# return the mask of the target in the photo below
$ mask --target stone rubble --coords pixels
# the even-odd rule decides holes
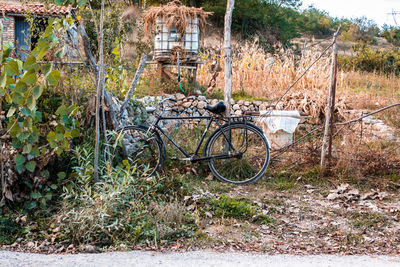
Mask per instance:
[[[359,132],[362,136],[364,140],[376,141],[377,140],[384,140],[388,141],[399,142],[400,139],[396,137],[396,128],[386,125],[383,121],[372,116],[369,116],[362,119],[362,123],[357,123],[354,129]],[[358,110],[349,110],[348,113],[352,118],[357,118],[363,115],[368,113],[368,111]]]

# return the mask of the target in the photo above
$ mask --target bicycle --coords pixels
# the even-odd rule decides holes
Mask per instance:
[[[166,138],[178,149],[183,156],[182,158],[172,158],[179,160],[194,162],[207,161],[210,169],[216,178],[223,182],[239,185],[248,184],[257,180],[265,173],[269,164],[270,156],[270,148],[269,143],[262,130],[250,122],[253,116],[232,116],[228,118],[224,118],[221,114],[225,113],[226,106],[222,101],[213,105],[206,105],[205,109],[209,111],[211,115],[207,116],[191,116],[187,117],[173,116],[163,116],[164,111],[171,111],[179,114],[178,110],[171,108],[165,108],[164,101],[177,101],[173,98],[166,98],[159,103],[162,107],[160,114],[155,115],[155,120],[150,126],[142,125],[137,125],[125,126],[117,131],[122,144],[125,159],[132,163],[137,163],[138,168],[140,168],[150,176],[154,175],[160,170],[164,163],[166,158],[166,147],[162,135]],[[194,153],[190,153],[186,151],[167,133],[158,125],[160,121],[167,120],[195,120],[202,119],[208,120],[207,126]],[[217,124],[217,128],[207,139],[204,147],[202,156],[199,155],[200,149],[213,122]]]

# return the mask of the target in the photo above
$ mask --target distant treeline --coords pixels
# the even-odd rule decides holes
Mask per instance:
[[[235,8],[233,14],[233,21],[232,28],[234,32],[241,33],[244,38],[252,38],[257,36],[261,44],[267,48],[277,41],[285,45],[289,44],[292,39],[306,35],[318,37],[326,37],[332,34],[337,27],[342,24],[342,39],[350,41],[360,41],[370,44],[377,44],[376,37],[384,37],[395,46],[400,45],[400,28],[387,26],[386,25],[381,30],[375,22],[364,17],[352,20],[344,18],[335,18],[330,16],[327,12],[311,7],[304,9],[300,0],[235,0]],[[184,4],[203,8],[214,13],[211,19],[216,26],[223,26],[227,0],[181,0]],[[161,0],[149,0],[146,2],[150,5],[164,4],[171,1]],[[134,2],[143,1],[137,0],[130,2]]]

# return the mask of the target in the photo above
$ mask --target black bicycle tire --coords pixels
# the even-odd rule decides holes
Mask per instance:
[[[222,133],[224,131],[229,127],[242,128],[240,127],[246,128],[258,134],[262,139],[266,149],[266,159],[264,165],[258,173],[253,177],[249,179],[242,181],[234,181],[227,179],[219,174],[214,167],[213,160],[208,160],[208,165],[211,171],[217,179],[223,182],[238,185],[246,185],[256,181],[261,178],[266,171],[269,165],[270,159],[270,152],[269,143],[267,139],[262,130],[252,124],[248,123],[236,122],[230,125],[228,124],[225,125],[219,129],[218,129],[211,135],[207,141],[205,148],[206,154],[207,157],[211,157],[212,148],[214,144],[217,139]]]
[[[154,176],[161,169],[163,165],[165,160],[165,156],[166,152],[165,145],[162,139],[156,131],[153,131],[152,134],[154,134],[156,142],[157,142],[158,150],[158,163],[154,169],[150,174],[145,176],[145,178]],[[123,131],[134,130],[142,131],[147,133],[149,129],[149,127],[140,125],[131,125],[118,129],[117,132],[119,133]]]

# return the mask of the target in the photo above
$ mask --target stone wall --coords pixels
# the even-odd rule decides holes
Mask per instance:
[[[143,104],[143,106],[149,108],[153,107],[155,108],[159,107],[158,103],[163,99],[169,97],[176,99],[177,102],[168,101],[164,102],[165,108],[173,108],[179,111],[179,113],[168,111],[163,113],[164,116],[178,116],[182,117],[195,116],[206,116],[211,114],[204,108],[208,104],[213,104],[218,103],[222,99],[208,99],[204,96],[188,96],[188,97],[180,93],[172,95],[156,96],[147,96],[136,100]],[[364,138],[374,141],[379,140],[395,141],[400,142],[400,139],[397,138],[396,130],[392,127],[386,125],[381,121],[371,116],[363,119],[363,129],[362,129]],[[243,115],[245,111],[257,111],[266,110],[269,104],[267,102],[257,101],[252,101],[240,100],[236,101],[232,100],[232,106],[231,115]],[[135,112],[129,111],[123,116],[128,124],[132,124],[132,118],[136,116],[137,117],[139,113],[143,115],[142,118],[147,117],[147,124],[151,124],[155,119],[154,113],[152,112],[147,113],[144,108],[137,107]],[[160,121],[160,127],[178,127],[182,124],[196,125],[198,123],[207,123],[207,121],[193,120],[186,120],[178,121],[170,120]],[[265,127],[267,126],[258,121],[254,122],[264,131],[271,140],[276,139],[279,141],[283,138],[289,140],[288,136],[284,136],[280,132],[275,138]],[[352,118],[361,116],[361,111],[348,111]],[[279,142],[278,141],[276,147],[280,148]],[[306,121],[302,119],[301,123],[306,123]],[[356,127],[361,127],[359,123]]]
[[[206,116],[211,114],[204,108],[208,104],[213,104],[218,103],[222,99],[208,99],[204,96],[190,96],[186,97],[185,95],[179,93],[172,95],[165,95],[164,97],[158,96],[157,97],[151,96],[147,96],[137,100],[145,106],[152,106],[157,107],[158,103],[164,98],[169,97],[173,98],[177,100],[177,102],[168,101],[164,103],[168,107],[173,108],[179,110],[181,116]],[[232,107],[231,114],[234,115],[242,115],[246,111],[252,111],[267,110],[268,102],[257,101],[237,100],[239,101],[231,100]],[[175,114],[167,113],[164,115],[173,115]]]
[[[383,140],[396,142],[400,142],[400,140],[398,137],[398,132],[395,128],[385,124],[383,121],[372,116],[370,116],[362,119],[361,123],[358,123],[353,126],[353,130],[362,137],[364,141],[374,141]],[[369,113],[371,111],[363,110],[364,111],[358,110],[350,110],[346,112],[352,117],[350,118],[357,118]]]

